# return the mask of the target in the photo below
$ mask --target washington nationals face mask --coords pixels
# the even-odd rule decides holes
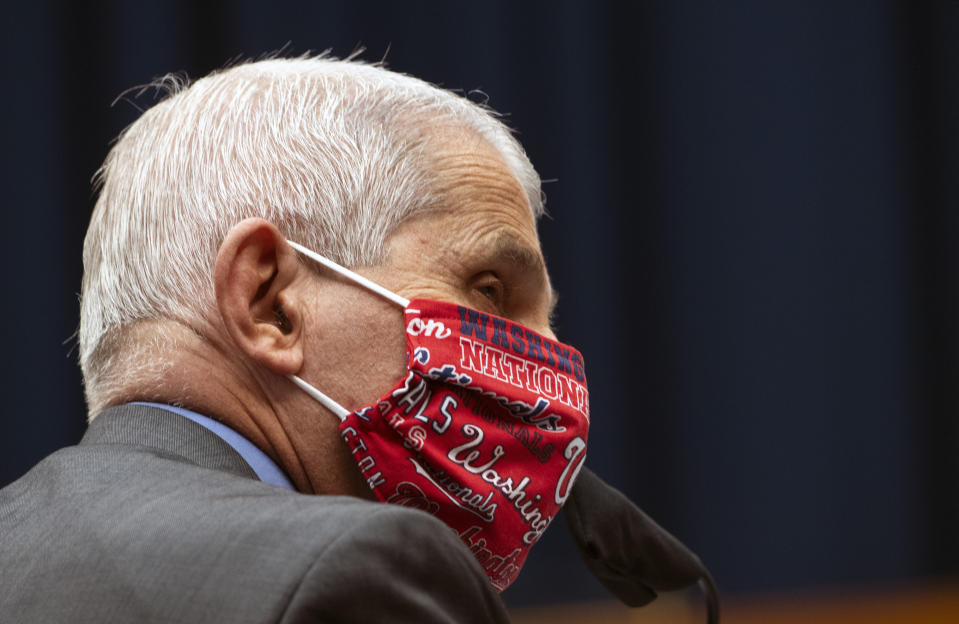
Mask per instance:
[[[458,533],[486,572],[493,586],[501,592],[516,578],[532,545],[536,543],[566,500],[585,457],[589,420],[589,410],[583,359],[577,349],[555,342],[512,321],[452,303],[421,299],[407,300],[291,241],[296,250],[404,308],[408,373],[376,403],[351,412],[294,375],[292,381],[341,418],[340,432],[373,492],[380,501],[412,507],[434,515]]]

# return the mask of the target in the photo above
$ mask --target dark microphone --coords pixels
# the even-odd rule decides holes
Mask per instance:
[[[637,607],[646,605],[657,597],[657,592],[680,589],[698,583],[706,598],[708,624],[717,624],[719,620],[718,592],[710,574],[699,558],[671,534],[660,526],[619,491],[606,483],[584,466],[563,508],[569,530],[586,565],[593,574],[611,593],[628,606]]]

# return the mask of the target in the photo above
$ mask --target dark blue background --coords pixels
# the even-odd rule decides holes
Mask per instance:
[[[5,308],[3,394],[6,405],[0,448],[0,484],[14,480],[49,451],[78,440],[84,425],[81,385],[69,338],[77,326],[81,243],[94,199],[88,183],[118,131],[138,116],[134,105],[110,102],[125,89],[177,69],[197,77],[232,60],[284,48],[293,53],[330,48],[342,56],[365,44],[367,60],[387,58],[390,66],[454,89],[482,89],[515,128],[546,183],[550,216],[540,224],[544,245],[559,292],[559,335],[585,352],[594,415],[589,464],[697,550],[728,593],[897,581],[959,573],[959,443],[957,373],[959,147],[959,2],[720,2],[678,0],[627,3],[571,2],[206,2],[151,0],[91,4],[39,1],[18,3],[4,15],[3,167]],[[561,522],[544,537],[506,600],[514,604],[599,598],[606,594],[577,561]]]

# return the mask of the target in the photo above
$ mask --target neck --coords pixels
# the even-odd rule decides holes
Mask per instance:
[[[286,379],[257,367],[237,352],[216,332],[207,332],[204,337],[182,325],[150,322],[138,324],[131,331],[144,336],[129,336],[127,344],[150,345],[148,349],[138,348],[134,361],[115,368],[142,371],[146,374],[124,375],[129,380],[120,391],[113,393],[112,405],[135,401],[148,401],[177,405],[213,418],[235,430],[264,452],[285,472],[298,491],[311,494],[336,494],[371,495],[338,432],[338,419],[296,388]]]

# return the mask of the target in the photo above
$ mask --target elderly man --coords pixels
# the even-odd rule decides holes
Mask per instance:
[[[233,67],[184,86],[168,81],[169,95],[123,132],[99,173],[100,194],[85,241],[79,350],[91,423],[80,445],[57,452],[0,493],[0,620],[7,622],[110,622],[505,621],[498,592],[514,580],[526,555],[565,501],[585,454],[589,410],[582,357],[554,337],[549,324],[553,297],[534,223],[543,210],[538,176],[510,132],[483,107],[413,78],[364,64],[321,58],[267,60]]]

